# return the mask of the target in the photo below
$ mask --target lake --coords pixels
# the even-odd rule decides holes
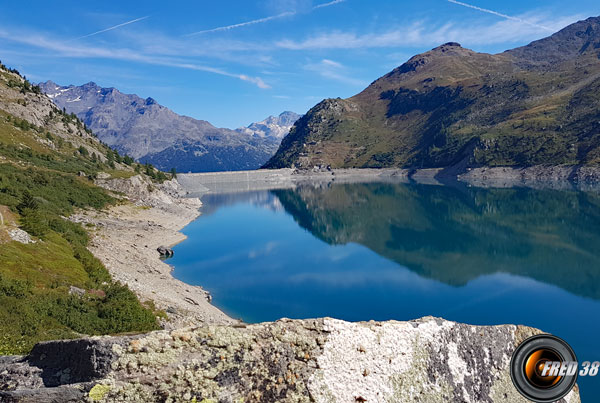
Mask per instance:
[[[408,320],[430,315],[476,325],[520,324],[536,327],[565,339],[572,346],[581,362],[600,360],[600,347],[597,342],[600,331],[600,194],[594,192],[538,190],[524,188],[494,189],[474,188],[459,184],[440,186],[412,184],[364,183],[358,184],[305,185],[297,188],[232,194],[208,194],[203,197],[202,216],[183,230],[188,239],[175,247],[175,257],[168,262],[175,267],[174,276],[186,283],[200,285],[213,294],[213,303],[231,316],[249,322],[272,321],[282,317],[307,318],[327,316],[351,321],[380,320]],[[600,378],[579,378],[583,399],[600,394]]]

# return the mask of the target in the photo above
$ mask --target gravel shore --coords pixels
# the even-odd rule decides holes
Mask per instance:
[[[179,231],[199,216],[200,199],[184,198],[184,193],[176,181],[170,181],[158,186],[151,184],[140,176],[127,179],[99,180],[98,185],[124,195],[128,201],[101,212],[92,211],[82,212],[70,218],[74,221],[81,222],[92,228],[92,239],[89,246],[90,251],[105,264],[114,279],[128,285],[143,301],[152,300],[157,307],[167,312],[169,319],[162,324],[166,328],[178,328],[191,325],[208,324],[227,324],[236,322],[210,303],[210,294],[200,287],[189,285],[174,278],[171,273],[172,267],[161,260],[156,249],[160,246],[170,247],[182,241],[187,237]]]

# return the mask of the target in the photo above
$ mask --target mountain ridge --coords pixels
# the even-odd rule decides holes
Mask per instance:
[[[68,113],[75,113],[105,143],[121,152],[129,155],[142,162],[148,162],[165,171],[173,168],[181,172],[192,172],[254,169],[260,167],[277,149],[280,137],[268,136],[257,136],[252,133],[215,127],[207,121],[177,114],[150,97],[144,99],[134,94],[124,94],[114,87],[104,88],[91,81],[82,85],[61,86],[51,81],[40,83],[41,89],[61,108],[65,109]]]
[[[335,168],[371,168],[392,167],[415,168],[442,168],[458,165],[462,167],[596,164],[600,162],[600,124],[595,117],[600,109],[598,95],[600,87],[600,18],[595,17],[573,24],[550,36],[525,46],[494,55],[471,51],[454,42],[450,42],[413,57],[402,65],[376,80],[361,92],[347,99],[326,99],[315,106],[294,125],[275,155],[265,164],[264,168],[331,166]]]

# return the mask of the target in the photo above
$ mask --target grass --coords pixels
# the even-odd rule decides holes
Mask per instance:
[[[157,329],[156,313],[140,303],[134,293],[125,286],[113,281],[105,267],[87,250],[88,238],[86,230],[79,224],[71,222],[62,217],[71,214],[75,208],[90,208],[101,209],[114,202],[112,197],[83,179],[70,175],[43,169],[21,168],[8,164],[0,164],[0,202],[8,207],[13,218],[36,239],[36,244],[22,244],[15,241],[4,243],[0,249],[0,334],[0,354],[26,354],[36,342],[49,339],[75,337],[81,334],[103,334],[146,331]],[[69,295],[71,285],[86,290],[83,296]]]
[[[49,288],[58,284],[85,287],[89,282],[89,278],[83,266],[74,256],[73,249],[69,243],[57,233],[52,232],[46,236],[45,241],[34,244],[22,244],[18,242],[11,242],[4,244],[0,250],[0,260],[2,264],[0,272],[6,279],[27,281],[37,287],[44,288]]]
[[[0,164],[0,202],[8,206],[13,220],[17,220],[23,228],[36,238],[36,244],[22,244],[15,241],[4,243],[0,249],[0,334],[0,354],[26,354],[36,342],[49,339],[75,337],[81,334],[102,334],[145,331],[157,329],[156,313],[140,303],[134,293],[121,284],[113,282],[106,268],[87,250],[88,234],[82,225],[63,219],[77,208],[102,208],[114,202],[104,191],[74,176],[46,170],[16,167],[10,164]],[[83,296],[69,295],[71,285],[86,290]]]
[[[132,170],[131,171],[119,170],[110,170],[106,172],[110,175],[111,179],[127,179],[139,174]]]

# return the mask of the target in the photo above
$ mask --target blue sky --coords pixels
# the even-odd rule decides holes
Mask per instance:
[[[81,84],[91,81],[144,97],[151,97],[178,113],[209,121],[217,126],[235,128],[287,110],[303,113],[323,98],[353,96],[375,79],[401,64],[414,55],[449,41],[456,41],[474,50],[495,53],[544,37],[575,21],[600,14],[600,2],[593,0],[572,1],[556,0],[519,1],[509,0],[468,0],[463,2],[443,0],[237,0],[169,2],[148,0],[143,2],[109,1],[96,2],[31,0],[3,4],[0,13],[0,59],[6,65],[17,68],[32,81],[52,80],[62,85]]]

